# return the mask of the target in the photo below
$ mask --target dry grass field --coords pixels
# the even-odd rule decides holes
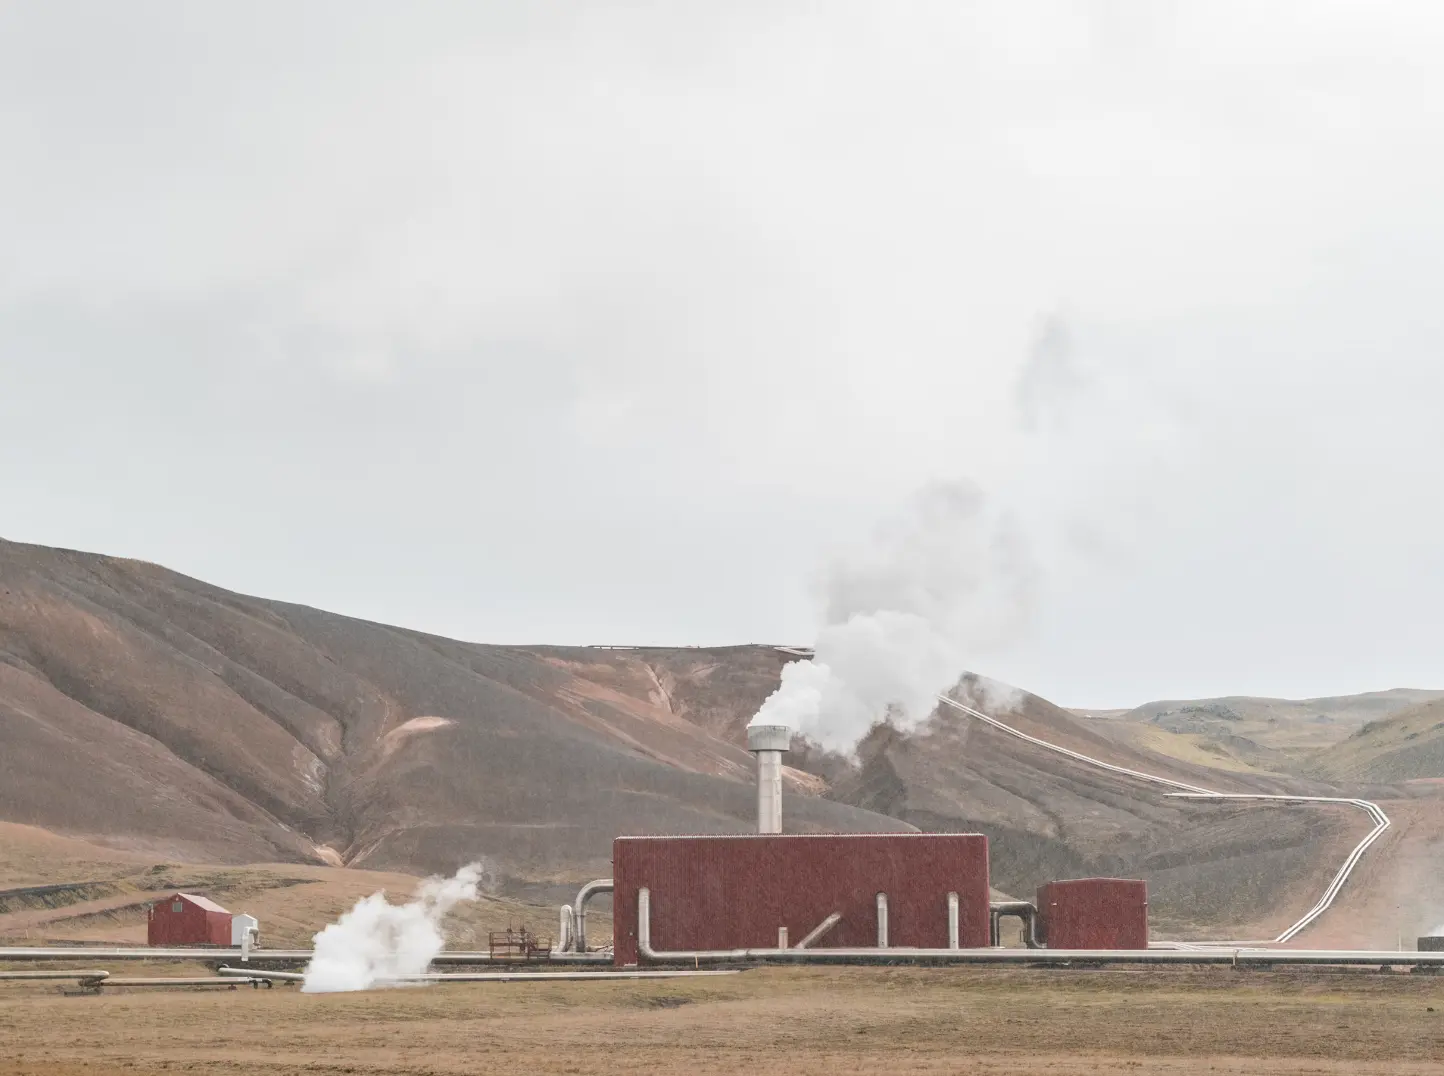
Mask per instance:
[[[383,891],[394,904],[412,898],[419,879],[400,873],[294,864],[255,864],[242,867],[210,864],[155,863],[141,856],[0,821],[0,945],[94,944],[145,945],[147,902],[179,889],[210,896],[232,911],[252,913],[261,920],[263,944],[270,948],[309,948],[314,934],[368,894]],[[460,904],[445,922],[451,949],[486,949],[488,931],[522,924],[550,940],[557,930],[556,907],[522,902],[484,892],[477,901]],[[598,939],[610,935],[609,901],[598,901],[589,919]],[[26,892],[27,887],[48,886],[48,892]]]
[[[719,978],[640,982],[453,985],[330,996],[303,995],[291,989],[206,992],[120,991],[102,997],[62,996],[53,985],[0,985],[0,1076],[106,1076],[152,1072],[236,1073],[609,1074],[644,1072],[657,1076],[742,1072],[863,1076],[888,1073],[1073,1074],[1333,1074],[1434,1073],[1444,1068],[1444,981],[1406,974],[1204,970],[772,969]]]

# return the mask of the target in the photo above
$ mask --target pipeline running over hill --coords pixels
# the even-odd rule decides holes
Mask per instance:
[[[1391,820],[1377,804],[1366,800],[1335,797],[1240,793],[1223,793],[1152,774],[1112,764],[1027,734],[946,695],[939,694],[938,701],[1011,736],[1080,762],[1124,776],[1173,789],[1171,797],[1212,801],[1249,800],[1291,803],[1330,803],[1347,805],[1365,811],[1375,826],[1352,850],[1319,899],[1308,912],[1274,939],[1275,944],[1288,943],[1328,910],[1369,847],[1391,826]]]

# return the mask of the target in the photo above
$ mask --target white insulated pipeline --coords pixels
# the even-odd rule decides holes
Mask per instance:
[[[90,961],[186,961],[226,959],[240,959],[243,953],[239,947],[189,948],[106,948],[82,946],[0,947],[0,962],[11,961],[83,960]],[[443,951],[433,958],[433,965],[478,965],[515,963],[510,957],[493,958],[488,951]],[[252,949],[249,964],[306,964],[315,956],[313,950],[284,950]],[[600,952],[578,953],[550,954],[550,962],[575,965],[612,964],[612,954]]]
[[[251,969],[232,968],[226,965],[222,965],[216,969],[218,976],[280,982],[303,982],[305,977],[304,973],[298,972],[276,971],[266,971]]]
[[[394,981],[400,983],[493,982],[525,982],[536,983],[566,981],[571,982],[646,979],[666,979],[700,977],[737,973],[737,969],[675,970],[631,970],[553,972],[539,971],[431,973]]]
[[[572,905],[563,904],[559,910],[559,920],[557,938],[552,950],[553,953],[564,953],[572,951],[575,920]]]
[[[562,917],[570,920],[571,946],[558,946],[555,951],[566,952],[568,948],[581,955],[586,955],[588,946],[586,924],[587,906],[593,898],[604,893],[612,893],[614,889],[613,878],[603,878],[587,882],[580,888],[574,905]]]
[[[1275,939],[1275,943],[1287,943],[1328,909],[1369,847],[1390,827],[1391,821],[1377,804],[1359,799],[1328,797],[1253,794],[1212,794],[1204,796],[1186,793],[1174,793],[1175,798],[1210,800],[1268,800],[1285,803],[1331,803],[1352,806],[1368,813],[1375,826],[1359,844],[1354,847],[1322,895],[1305,916],[1289,927]]]
[[[938,701],[1011,736],[1074,760],[1118,774],[1173,789],[1175,797],[1202,800],[1249,800],[1291,803],[1328,803],[1352,806],[1367,813],[1375,826],[1352,850],[1321,897],[1305,915],[1280,934],[1274,941],[1279,944],[1288,942],[1328,910],[1366,851],[1391,825],[1390,817],[1375,803],[1359,799],[1332,797],[1237,793],[1222,793],[1109,763],[1027,734],[946,695],[938,695]]]
[[[650,933],[651,895],[645,886],[638,891],[638,958],[644,962],[693,964],[763,962],[796,963],[896,963],[900,962],[1049,965],[1093,964],[1168,965],[1221,965],[1267,967],[1282,965],[1403,967],[1444,967],[1444,952],[1408,952],[1352,950],[1275,950],[1228,948],[1182,950],[1074,950],[985,948],[981,949],[939,949],[902,947],[798,949],[658,950],[653,947]]]
[[[1024,947],[1031,949],[1044,948],[1043,944],[1037,937],[1038,912],[1034,904],[1027,901],[990,902],[990,943],[996,946],[1001,944],[1000,933],[1000,919],[1006,917],[1017,917],[1022,921]]]

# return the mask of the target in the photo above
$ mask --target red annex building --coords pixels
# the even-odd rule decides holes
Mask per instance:
[[[842,919],[816,943],[815,948],[875,946],[878,938],[878,893],[887,896],[889,945],[942,949],[949,946],[948,894],[957,893],[959,945],[964,949],[989,945],[989,886],[987,837],[976,834],[911,834],[620,837],[613,842],[614,952],[618,966],[638,963],[638,890],[649,889],[652,946],[662,951],[777,947],[781,927],[794,944],[834,912]]]
[[[151,905],[148,917],[147,941],[150,946],[220,946],[227,947],[231,945],[231,913],[206,897],[185,893],[176,893]]]
[[[1149,940],[1147,886],[1143,880],[1092,878],[1049,882],[1038,888],[1036,902],[1041,940],[1049,949],[1102,950],[1148,949]]]

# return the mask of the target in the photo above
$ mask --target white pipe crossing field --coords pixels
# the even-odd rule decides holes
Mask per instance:
[[[455,982],[522,982],[595,981],[629,979],[664,979],[735,974],[735,970],[638,970],[617,971],[525,971],[457,973],[429,973],[381,981],[377,986]],[[303,973],[247,970],[224,966],[218,969],[219,976],[246,979],[254,979],[284,982],[304,982]]]
[[[792,948],[754,948],[723,950],[658,950],[651,941],[651,893],[647,887],[638,890],[638,951],[641,962],[688,964],[781,963],[895,964],[900,963],[939,963],[1053,965],[1168,965],[1228,965],[1238,967],[1268,967],[1283,965],[1444,967],[1444,952],[1399,952],[1356,950],[1270,950],[1239,948],[1208,948],[1169,950],[1078,950],[985,948],[981,949],[946,949],[890,947],[800,949]]]
[[[78,959],[90,961],[173,961],[206,962],[229,959],[242,960],[250,964],[308,963],[314,954],[312,950],[283,950],[251,949],[248,956],[238,947],[122,948],[74,945],[46,947],[0,947],[0,961],[21,961]],[[515,960],[494,959],[489,952],[459,951],[444,951],[432,959],[434,964],[468,965],[515,964]],[[547,962],[578,965],[609,965],[613,962],[610,953],[551,953]]]
[[[1248,800],[1293,803],[1327,803],[1348,805],[1365,811],[1374,823],[1374,828],[1354,847],[1320,898],[1306,914],[1277,937],[1275,943],[1287,943],[1328,910],[1367,850],[1391,825],[1390,817],[1375,803],[1359,799],[1335,797],[1240,793],[1223,793],[1105,762],[1027,734],[946,695],[938,695],[939,701],[1007,734],[1053,752],[1086,764],[1125,776],[1174,789],[1169,795],[1178,798],[1219,801],[1228,800]]]

